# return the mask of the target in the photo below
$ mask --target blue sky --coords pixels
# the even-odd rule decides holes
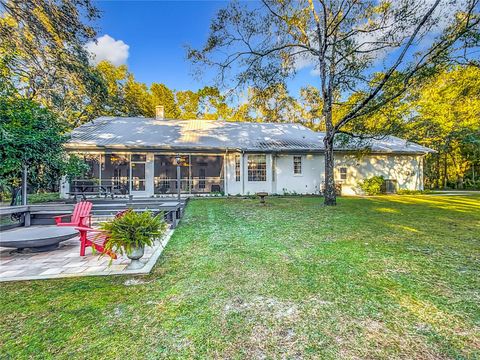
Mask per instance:
[[[197,47],[202,46],[208,36],[210,22],[220,8],[225,6],[228,2],[216,1],[98,1],[94,2],[103,14],[96,24],[98,29],[98,38],[107,35],[100,44],[105,49],[101,49],[103,54],[108,53],[118,63],[126,63],[135,76],[137,80],[149,84],[153,82],[165,83],[168,87],[178,90],[190,89],[195,90],[206,85],[212,85],[211,79],[207,77],[199,81],[191,75],[191,65],[186,59],[185,44]],[[300,86],[310,82],[314,84],[316,80],[310,73],[310,69],[303,69],[295,81],[289,83],[292,95],[297,95]],[[128,57],[126,57],[127,52],[125,44],[128,45]],[[115,58],[115,51],[119,52]]]

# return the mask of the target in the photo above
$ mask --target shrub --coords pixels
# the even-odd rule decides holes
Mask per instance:
[[[29,194],[28,197],[28,202],[32,204],[39,203],[43,203],[59,201],[60,200],[59,193],[38,193],[34,194]]]
[[[413,195],[428,194],[433,192],[429,190],[413,190],[401,189],[397,191],[398,196],[399,195]]]
[[[359,186],[363,192],[367,195],[378,195],[382,193],[383,192],[384,184],[384,180],[383,176],[373,176],[375,177],[368,178],[361,182]]]

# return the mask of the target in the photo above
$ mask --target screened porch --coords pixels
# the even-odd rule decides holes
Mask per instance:
[[[178,194],[178,183],[180,183],[180,194],[199,194],[224,193],[224,156],[213,154],[163,154],[141,153],[85,153],[79,155],[89,167],[82,178],[77,178],[69,182],[69,194],[101,195],[139,195],[144,196]],[[179,170],[179,179],[177,179],[177,166]]]

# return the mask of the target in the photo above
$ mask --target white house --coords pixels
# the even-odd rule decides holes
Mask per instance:
[[[262,191],[272,194],[321,194],[324,178],[323,133],[315,132],[299,124],[287,123],[262,123],[197,120],[172,120],[137,117],[100,117],[75,129],[67,146],[67,151],[83,156],[90,169],[85,178],[62,184],[63,197],[78,190],[93,194],[101,189],[108,189],[109,193],[139,196],[150,196],[177,193],[177,160],[179,164],[181,192],[187,194],[223,193],[228,195],[251,194]],[[358,182],[375,175],[383,175],[391,192],[397,189],[423,190],[423,172],[422,159],[431,149],[394,137],[355,145],[337,146],[335,150],[335,178],[342,187],[342,193],[349,195],[359,194]]]

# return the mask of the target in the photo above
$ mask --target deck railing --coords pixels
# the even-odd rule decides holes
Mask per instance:
[[[70,194],[81,194],[102,196],[111,195],[128,195],[130,191],[128,181],[122,180],[115,180],[79,179],[70,181]],[[182,194],[198,194],[221,193],[224,191],[224,177],[206,177],[204,178],[194,177],[192,178],[182,178],[180,181],[180,189]],[[177,178],[166,178],[154,177],[154,194],[177,194]]]
[[[206,177],[204,178],[182,178],[180,181],[180,187],[181,193],[201,194],[216,193],[220,193],[224,191],[224,179],[220,177]],[[154,194],[173,194],[177,193],[177,179],[171,178],[160,178],[156,177],[154,181]]]

